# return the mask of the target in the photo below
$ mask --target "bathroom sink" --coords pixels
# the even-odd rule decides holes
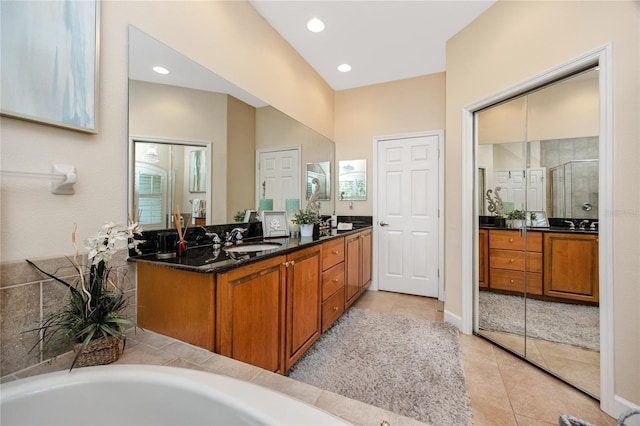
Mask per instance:
[[[227,252],[236,253],[245,253],[272,250],[279,248],[282,245],[279,243],[269,243],[261,242],[263,243],[243,244],[231,247],[226,247],[222,249]]]

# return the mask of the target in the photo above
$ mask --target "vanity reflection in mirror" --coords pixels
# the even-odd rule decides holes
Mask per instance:
[[[334,146],[333,142],[198,64],[135,27],[129,26],[129,215],[134,218],[140,209],[145,222],[145,229],[156,229],[173,227],[165,218],[173,210],[179,209],[193,225],[233,224],[235,215],[241,211],[258,209],[260,189],[256,177],[256,151],[295,146],[299,151],[299,161],[294,176],[298,183],[294,194],[284,191],[288,187],[275,185],[269,190],[275,200],[287,198],[307,199],[307,164],[329,165],[334,162]],[[330,168],[326,166],[326,197],[322,203],[321,214],[331,214],[335,210],[331,198]],[[144,154],[153,150],[160,157],[171,158],[171,162],[154,164],[144,161]],[[171,72],[166,75],[155,74],[151,67],[161,64]],[[142,174],[154,186],[141,188],[139,178]],[[156,210],[147,211],[153,202]]]
[[[306,199],[309,200],[314,193],[317,192],[316,200],[324,201],[331,200],[331,183],[330,162],[326,160],[325,162],[307,163],[306,168],[306,176],[307,180],[306,191]]]
[[[359,200],[366,200],[367,196],[366,185],[366,160],[363,159],[359,160],[348,160],[339,162],[339,200],[350,200],[354,201]]]
[[[600,393],[599,359],[598,213],[599,199],[599,89],[597,68],[592,68],[475,113],[476,139],[476,204],[478,219],[476,318],[474,332],[519,355],[596,398]],[[530,221],[521,229],[511,229],[517,218],[516,210],[521,210],[525,220],[534,212],[546,221]]]

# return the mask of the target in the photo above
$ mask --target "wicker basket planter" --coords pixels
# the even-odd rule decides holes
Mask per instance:
[[[121,347],[120,340],[114,337],[110,336],[92,340],[87,346],[79,357],[75,364],[76,367],[103,365],[112,363],[118,360],[122,352]],[[82,344],[78,343],[74,345],[74,353],[78,353]]]

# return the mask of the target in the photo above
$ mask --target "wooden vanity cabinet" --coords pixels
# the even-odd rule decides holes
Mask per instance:
[[[284,255],[273,258],[236,269],[217,275],[217,294],[218,306],[216,326],[216,351],[222,355],[254,365],[282,375],[285,371],[284,361],[285,337],[285,315],[286,275],[284,263],[288,260]]]
[[[285,264],[286,284],[286,306],[285,371],[288,370],[317,339],[321,333],[321,313],[322,285],[321,276],[322,252],[320,244],[308,248],[299,250],[287,256]]]
[[[559,297],[588,302],[599,302],[599,265],[598,235],[567,233],[544,233],[544,294],[548,296]]]
[[[347,270],[351,269],[355,291],[351,304],[371,281],[371,230],[350,235],[350,252],[346,254],[346,237],[341,237],[308,247],[303,247],[286,255],[277,256],[215,274],[177,269],[154,263],[138,261],[138,322],[141,327],[283,375],[311,346],[317,339],[345,311]]]
[[[488,277],[489,279],[488,246],[488,231],[484,229],[480,229],[478,235],[478,286],[481,288],[486,288],[489,286]]]
[[[296,252],[235,269],[217,276],[218,313],[217,318],[217,352],[221,354],[283,375],[315,341],[319,337],[321,328],[321,250],[319,246],[313,246]]]
[[[344,312],[345,308],[345,238],[339,238],[322,244],[322,255],[323,259],[322,266],[323,270],[322,275],[322,330],[323,334]]]
[[[345,278],[346,282],[345,289],[345,307],[351,306],[370,284],[372,275],[371,263],[372,247],[372,231],[370,229],[345,237]]]
[[[525,252],[525,240],[519,230],[489,230],[489,288],[525,293],[525,277],[526,279],[526,294],[542,295],[542,232],[527,232]]]
[[[138,285],[137,302],[137,323],[142,329],[146,329],[213,351],[215,342],[215,287],[214,274],[206,274],[175,269],[144,262],[137,262],[137,281]]]

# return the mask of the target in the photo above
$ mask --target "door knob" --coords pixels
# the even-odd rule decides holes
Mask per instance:
[[[379,221],[379,225],[382,227],[390,225],[389,224],[383,221],[382,221],[380,223]]]

